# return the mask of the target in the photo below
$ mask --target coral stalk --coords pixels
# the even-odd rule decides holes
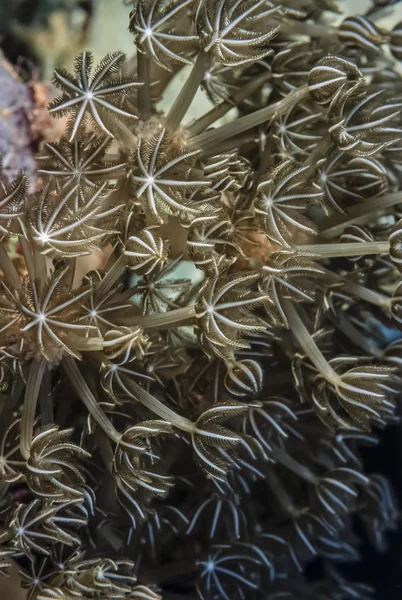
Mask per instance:
[[[103,430],[114,442],[119,443],[121,438],[121,434],[116,429],[100,407],[96,399],[89,388],[83,376],[80,371],[76,362],[72,357],[65,356],[63,359],[62,364],[64,370],[71,384],[79,396],[94,419]]]
[[[187,129],[192,137],[199,135],[215,122],[221,118],[238,104],[244,101],[248,96],[256,91],[263,86],[263,84],[270,80],[272,78],[270,71],[252,80],[246,85],[238,90],[230,96],[230,98],[224,101],[191,124]]]
[[[34,361],[31,362],[26,386],[21,423],[21,427],[20,448],[22,456],[27,460],[29,457],[31,444],[32,440],[36,408],[42,382],[43,375],[46,368],[46,360]]]
[[[189,139],[189,148],[199,149],[205,154],[215,153],[217,145],[228,139],[234,138],[239,135],[268,121],[275,117],[276,118],[290,110],[294,106],[306,98],[309,92],[308,86],[305,85],[292,91],[281,100],[237,119],[218,128],[200,134]],[[238,144],[234,144],[234,148]]]
[[[210,58],[207,52],[201,51],[198,55],[191,71],[184,85],[178,95],[166,118],[166,125],[170,130],[175,131],[180,125],[192,102],[207,69],[210,61]]]
[[[388,254],[389,250],[389,241],[373,241],[371,242],[329,243],[327,244],[309,244],[297,246],[297,250],[303,253],[311,253],[320,259],[344,257],[354,257],[370,255],[381,255]]]

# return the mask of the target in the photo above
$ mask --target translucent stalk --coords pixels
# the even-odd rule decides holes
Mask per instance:
[[[116,324],[118,324],[130,327],[137,326],[141,326],[145,331],[167,329],[172,327],[176,327],[184,325],[192,321],[195,317],[195,308],[194,304],[189,306],[171,310],[164,313],[159,313],[141,316],[137,315],[131,317],[127,316],[115,319]]]
[[[347,215],[341,215],[337,214],[324,219],[318,225],[318,229],[320,233],[320,238],[325,239],[338,238],[346,228],[352,225],[363,225],[373,220],[378,216],[385,213],[388,209],[397,204],[402,203],[402,192],[398,191],[390,194],[386,194],[380,197],[376,197],[370,200],[352,207],[349,211]]]
[[[292,36],[298,36],[302,35],[310,37],[315,37],[327,39],[331,36],[336,39],[337,34],[337,30],[333,27],[326,25],[302,21],[293,20],[290,24],[281,23],[281,33]]]
[[[65,277],[66,292],[70,293],[73,288],[74,281],[76,268],[76,258],[72,258],[67,261],[69,262],[68,263],[69,267]]]
[[[331,282],[338,283],[343,283],[343,290],[355,297],[362,299],[369,303],[380,307],[389,311],[391,308],[391,298],[373,290],[356,283],[348,280],[341,276],[327,269],[324,268],[327,279]]]
[[[205,157],[232,151],[242,146],[250,143],[255,141],[257,134],[255,130],[252,130],[230,138],[226,139],[221,142],[214,145],[208,146],[203,152],[203,156]]]
[[[388,254],[389,250],[389,241],[374,241],[370,242],[333,243],[323,244],[313,244],[297,246],[297,251],[311,253],[322,259],[328,258],[349,257],[353,257],[371,255],[381,255]]]
[[[76,392],[79,396],[94,419],[102,429],[114,442],[119,443],[121,439],[121,435],[116,429],[100,407],[97,400],[92,393],[78,367],[74,358],[68,356],[64,356],[62,361],[62,365],[69,380]]]
[[[42,382],[43,375],[46,367],[46,363],[45,359],[40,361],[32,361],[30,367],[26,385],[21,421],[21,428],[20,447],[21,453],[25,460],[29,459],[30,449],[32,441],[35,416],[38,398]]]
[[[112,447],[110,441],[109,437],[100,429],[96,429],[95,434],[96,439],[99,450],[100,455],[102,459],[110,474],[113,474],[113,463],[114,455]]]
[[[104,524],[98,531],[99,536],[104,539],[117,555],[121,555],[123,551],[123,547],[125,546],[125,541],[118,535],[112,530],[112,524]]]
[[[54,415],[52,399],[51,392],[51,382],[50,375],[51,375],[49,370],[45,370],[44,375],[43,373],[42,383],[39,394],[39,401],[41,420],[41,425],[46,425],[54,423]]]
[[[320,350],[298,314],[292,303],[288,300],[283,300],[283,306],[289,324],[289,328],[292,333],[305,353],[323,377],[328,381],[332,383],[338,382],[339,376],[330,365]]]
[[[307,182],[309,178],[313,175],[317,168],[318,164],[323,161],[323,157],[328,156],[329,151],[334,147],[331,136],[327,133],[319,142],[315,147],[310,153],[306,160],[303,162],[303,166],[310,167],[302,174],[302,181]]]
[[[33,257],[30,246],[28,240],[24,236],[20,235],[19,240],[22,250],[26,266],[30,278],[33,282],[36,279],[35,268]]]
[[[371,338],[364,334],[348,320],[342,312],[339,312],[330,318],[337,327],[352,343],[360,348],[364,353],[372,356],[378,360],[382,360],[383,356],[382,352]]]
[[[151,93],[150,62],[148,57],[144,54],[137,51],[137,71],[139,80],[143,82],[143,85],[138,88],[138,107],[140,120],[145,121],[149,119],[151,115]]]
[[[0,503],[6,495],[11,485],[10,483],[4,482],[0,482]],[[1,543],[3,540],[3,538],[1,538],[0,541]]]
[[[1,242],[0,247],[0,267],[4,274],[5,279],[11,284],[14,289],[19,290],[21,287],[21,280],[19,275],[6,251],[5,247]]]
[[[105,276],[97,287],[96,292],[96,298],[103,298],[106,294],[114,285],[118,280],[124,271],[125,270],[124,259],[124,255],[121,255],[113,264],[107,271]]]
[[[377,17],[379,17],[380,16],[375,13],[384,13],[380,15],[383,17],[387,14],[389,15],[389,10],[391,7],[384,2],[383,6],[375,4],[373,6],[369,7],[365,13],[365,16],[368,17],[373,18],[373,14]]]
[[[210,60],[208,53],[201,51],[198,55],[189,76],[186,81],[169,112],[167,116],[166,123],[168,128],[174,131],[178,128],[189,108],[202,81],[209,64]]]
[[[270,444],[272,449],[272,453],[274,460],[294,473],[306,481],[314,485],[318,484],[318,477],[307,467],[297,461],[284,450],[278,446]]]
[[[113,134],[127,149],[131,149],[135,146],[137,142],[137,138],[133,132],[121,121],[117,119],[111,120],[109,124],[108,123],[109,128]]]
[[[193,423],[188,419],[179,415],[169,408],[134,381],[124,376],[124,384],[138,401],[160,417],[180,429],[190,433],[194,433],[195,427]]]
[[[0,395],[0,420],[3,413],[4,409],[6,405],[7,399],[5,395]]]
[[[134,327],[139,326],[148,332],[153,331],[158,331],[181,326],[191,323],[195,317],[195,306],[191,305],[162,313],[158,313],[149,315],[138,315],[130,316],[128,313],[120,317],[116,316],[112,321],[117,325],[128,327]],[[80,352],[90,352],[103,351],[105,344],[102,337],[89,337],[85,338],[78,336],[76,338],[71,337],[69,341],[71,348]]]
[[[260,88],[266,82],[271,79],[272,75],[268,72],[253,80],[242,88],[231,95],[229,99],[224,101],[220,104],[212,109],[189,126],[188,130],[191,136],[195,136],[206,130],[209,126],[221,118],[238,104],[243,101],[251,94]]]
[[[69,344],[72,350],[80,352],[91,352],[102,351],[104,346],[103,337],[85,338],[77,336],[75,339],[72,335],[69,339]]]
[[[33,250],[32,254],[33,258],[35,274],[36,279],[40,281],[46,281],[48,276],[46,258],[40,252]]]
[[[294,106],[306,98],[309,92],[307,84],[293,90],[284,98],[275,103],[223,125],[211,131],[207,131],[190,139],[188,144],[190,148],[199,149],[206,153],[211,151],[225,140],[241,134],[287,112]]]
[[[359,298],[386,310],[390,311],[391,307],[391,298],[380,293],[376,291],[365,287],[359,284],[347,280],[344,284],[343,289],[355,297]]]
[[[272,130],[270,130],[266,136],[264,146],[261,153],[258,168],[255,172],[253,176],[253,184],[250,192],[248,195],[248,200],[247,207],[251,203],[256,194],[258,186],[260,182],[263,177],[269,170],[273,164],[273,157]]]
[[[281,509],[288,515],[292,517],[296,514],[297,510],[291,497],[274,471],[273,470],[271,465],[265,473],[265,478],[268,485],[270,489],[277,499],[279,503]]]

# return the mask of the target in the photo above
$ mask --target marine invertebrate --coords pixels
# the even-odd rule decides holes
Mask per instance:
[[[386,32],[364,15],[332,20],[335,3],[321,0],[173,0],[140,0],[132,5],[129,25],[137,51],[137,72],[120,51],[108,56],[94,69],[88,51],[77,57],[74,74],[58,69],[53,80],[62,93],[48,107],[54,116],[68,115],[66,137],[39,150],[37,191],[21,171],[12,182],[0,176],[0,389],[3,394],[0,453],[0,573],[6,574],[11,556],[22,562],[24,582],[32,600],[176,598],[175,594],[209,600],[276,598],[372,598],[371,585],[350,583],[338,571],[339,563],[359,560],[360,543],[351,525],[360,519],[373,545],[381,552],[398,518],[398,507],[385,474],[369,472],[359,445],[375,445],[397,420],[401,373],[401,229],[402,179],[400,78],[384,48],[398,58],[399,26]],[[187,79],[166,115],[156,107],[152,91],[155,65],[170,73],[194,62]],[[189,125],[184,118],[198,88],[203,86],[216,106]],[[6,243],[18,241],[23,268],[18,271]],[[86,260],[97,255],[101,265],[80,275]],[[306,571],[312,559],[322,562],[312,581]],[[199,275],[177,273],[185,264]],[[6,493],[22,495],[22,501],[10,502]]]

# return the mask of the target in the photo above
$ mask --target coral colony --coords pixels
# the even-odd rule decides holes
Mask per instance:
[[[37,157],[38,183],[23,174],[0,180],[0,283],[1,454],[0,557],[2,575],[7,576],[12,559],[18,563],[29,600],[179,600],[327,600],[372,599],[376,593],[368,584],[345,578],[344,564],[358,561],[362,531],[379,552],[387,546],[387,532],[395,527],[399,514],[390,484],[383,474],[367,472],[360,452],[363,445],[373,445],[397,422],[402,373],[402,281],[402,80],[398,72],[402,58],[402,23],[388,31],[375,25],[379,8],[395,2],[375,2],[366,15],[345,17],[333,0],[140,0],[133,2],[129,23],[138,55],[135,69],[120,52],[108,55],[96,66],[89,51],[77,56],[73,70],[56,69],[53,82],[60,92],[48,107],[53,118],[65,117],[65,135],[56,143],[45,144]],[[185,65],[189,73],[166,115],[157,110],[159,74],[167,81]],[[215,106],[188,124],[186,114],[200,87]],[[9,240],[16,238],[24,258],[22,269],[7,251]],[[92,257],[101,257],[103,268],[90,270]],[[177,272],[181,264],[187,264],[188,280]],[[379,335],[367,335],[369,320]],[[393,340],[380,334],[387,326]]]

